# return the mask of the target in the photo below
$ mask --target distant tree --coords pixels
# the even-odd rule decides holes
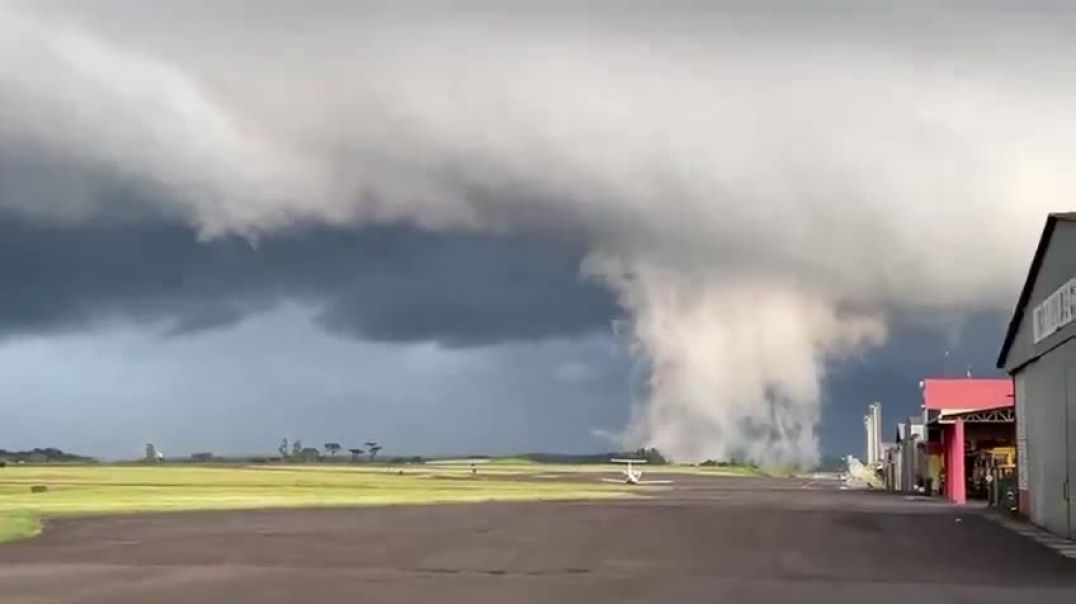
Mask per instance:
[[[295,439],[292,445],[292,457],[297,459],[301,457],[303,449],[302,443],[299,439]]]
[[[331,442],[323,444],[323,448],[328,452],[330,456],[335,457],[342,447],[339,443]]]
[[[360,448],[353,448],[348,450],[351,454],[351,462],[357,462],[360,460],[361,456],[365,454],[364,450]]]
[[[377,454],[381,451],[383,447],[379,445],[375,442],[366,442],[365,444],[370,457],[370,461],[375,461]]]
[[[31,450],[15,451],[10,451],[0,448],[0,461],[5,461],[9,463],[16,463],[22,461],[28,461],[32,458],[44,458],[45,461],[54,462],[58,461],[63,462],[80,462],[84,463],[97,461],[92,458],[64,452],[61,449],[51,448],[36,448]]]
[[[282,441],[281,445],[277,449],[281,458],[286,460],[288,456],[289,447],[289,443],[287,438],[285,437]]]
[[[318,449],[311,447],[307,447],[300,450],[299,459],[303,462],[314,462],[318,461],[320,457]]]

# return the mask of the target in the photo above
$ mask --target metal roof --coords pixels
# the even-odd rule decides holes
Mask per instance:
[[[942,414],[929,422],[934,425],[938,425],[955,423],[956,419],[961,419],[968,423],[987,423],[1006,424],[1015,422],[1015,409],[1011,406],[1005,406],[996,408],[975,410]]]
[[[1058,221],[1076,222],[1076,212],[1066,212],[1049,214],[1032,261],[1031,265],[1012,317],[1010,321],[1002,347],[997,360],[997,368],[1004,369],[1009,352],[1014,342],[1025,312],[1048,246]]]

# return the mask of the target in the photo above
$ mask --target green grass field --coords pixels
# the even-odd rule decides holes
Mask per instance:
[[[475,477],[468,462],[444,462],[396,467],[374,464],[355,465],[336,463],[302,465],[208,466],[68,465],[12,466],[0,470],[0,542],[36,535],[49,517],[171,511],[306,507],[325,507],[491,501],[615,498],[643,494],[638,489],[592,481],[565,481],[557,479],[568,475],[616,472],[619,468],[598,464],[547,464],[506,457],[478,465]],[[782,475],[783,471],[734,466],[712,467],[669,465],[644,468],[647,475],[763,476]],[[34,484],[48,487],[45,493],[31,493]]]
[[[405,468],[403,476],[385,466],[310,465],[302,466],[201,467],[197,466],[19,466],[0,469],[0,541],[32,536],[41,530],[41,522],[51,517],[148,512],[299,507],[323,507],[489,501],[590,499],[631,496],[626,488],[611,484],[546,480],[521,480],[518,475],[542,473],[544,466],[530,465],[525,472],[513,465],[494,473],[482,467],[478,476],[471,476],[469,468],[450,466],[417,466]],[[48,487],[45,493],[31,493],[34,484]]]

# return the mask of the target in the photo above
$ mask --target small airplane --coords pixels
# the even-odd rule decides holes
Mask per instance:
[[[423,463],[426,465],[459,466],[464,466],[480,464],[486,464],[490,463],[490,458],[459,458],[457,459],[438,459],[428,460]]]
[[[673,484],[672,480],[642,480],[643,471],[634,469],[634,464],[645,464],[648,462],[644,459],[628,459],[614,458],[609,461],[615,464],[626,464],[627,466],[622,472],[624,479],[605,478],[601,479],[605,482],[620,484],[637,485],[650,485]]]

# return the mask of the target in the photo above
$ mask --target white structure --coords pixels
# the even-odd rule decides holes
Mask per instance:
[[[878,468],[881,464],[883,460],[882,435],[881,431],[882,427],[881,403],[875,402],[868,405],[868,413],[864,418],[867,445],[866,460],[866,465],[871,468]]]
[[[873,423],[871,415],[867,413],[864,417],[865,436],[866,448],[865,462],[867,466],[871,465],[875,455],[873,433],[874,435]]]
[[[642,465],[648,462],[644,459],[628,459],[614,458],[609,461],[614,464],[626,464],[626,468],[622,472],[624,478],[620,479],[602,478],[604,482],[633,485],[642,485],[671,484],[672,480],[652,480],[642,481],[643,471],[634,469],[635,464]]]
[[[1017,469],[1021,511],[1033,522],[1063,536],[1076,538],[1076,213],[1049,215],[1012,319],[997,364],[1014,377],[1016,421]]]

